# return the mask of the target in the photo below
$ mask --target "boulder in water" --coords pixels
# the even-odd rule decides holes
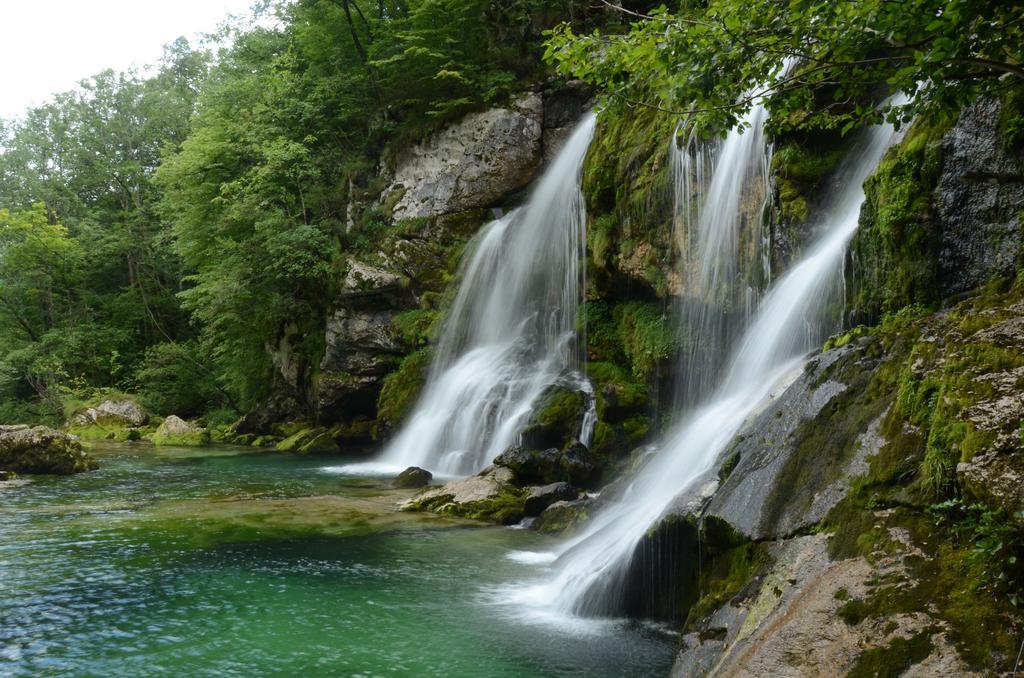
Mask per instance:
[[[208,444],[210,440],[210,435],[208,430],[194,425],[174,415],[170,415],[162,422],[152,438],[152,442],[156,445],[191,446],[202,446]]]
[[[588,517],[588,509],[594,501],[586,497],[575,501],[569,501],[563,500],[554,502],[543,511],[533,522],[531,528],[536,531],[548,534],[561,534],[574,527]]]
[[[30,427],[25,425],[0,426],[0,466],[7,472],[34,474],[51,474],[64,475],[97,469],[96,461],[83,451],[81,444],[74,436],[43,426]]]
[[[513,476],[509,469],[491,466],[474,476],[451,481],[445,485],[428,489],[400,505],[400,510],[423,510],[512,525],[524,517],[524,504],[528,492],[512,484]]]
[[[525,516],[532,517],[538,516],[551,505],[558,501],[564,501],[576,499],[578,492],[573,486],[565,482],[557,482],[551,484],[529,488],[524,505]]]
[[[424,487],[428,485],[432,479],[432,473],[419,467],[412,466],[407,468],[398,475],[392,483],[392,487],[399,489],[411,489]]]

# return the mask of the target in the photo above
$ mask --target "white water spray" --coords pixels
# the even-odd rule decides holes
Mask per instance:
[[[582,266],[585,244],[585,208],[580,186],[581,167],[596,125],[592,112],[581,121],[531,195],[526,205],[487,225],[471,245],[471,255],[464,261],[459,291],[445,322],[424,390],[409,422],[376,463],[343,468],[349,471],[395,472],[409,466],[420,466],[442,476],[468,475],[482,469],[515,440],[542,392],[559,382],[589,393],[590,385],[577,371],[576,334],[577,314],[582,292]],[[581,422],[580,439],[587,444],[593,416]]]
[[[506,592],[526,615],[550,620],[568,615],[615,615],[622,607],[623,582],[635,550],[647,531],[662,517],[678,495],[711,470],[722,451],[781,378],[800,363],[804,354],[824,338],[807,329],[817,325],[835,278],[841,274],[844,250],[857,225],[865,180],[877,165],[893,136],[892,126],[882,125],[868,130],[855,155],[845,161],[838,174],[840,190],[822,219],[822,239],[797,266],[781,278],[764,299],[754,321],[733,354],[721,384],[676,429],[630,483],[619,500],[596,515],[580,535],[563,545],[553,566],[554,576],[546,583],[515,588]]]

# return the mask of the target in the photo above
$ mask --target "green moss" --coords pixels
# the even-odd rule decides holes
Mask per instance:
[[[1004,145],[1009,152],[1024,148],[1024,87],[1014,86],[1007,83],[1002,98],[1002,108],[1000,112],[999,130],[1004,140]]]
[[[870,317],[914,303],[929,305],[936,304],[937,274],[935,266],[939,241],[932,219],[932,196],[941,168],[941,139],[956,120],[946,118],[935,122],[917,121],[898,146],[890,149],[875,172],[865,183],[865,200],[860,227],[851,246],[858,265],[853,281],[855,288],[855,308]]]
[[[839,162],[846,155],[847,147],[840,138],[829,138],[823,142],[813,143],[805,139],[787,141],[772,156],[772,166],[778,191],[778,202],[779,216],[783,221],[798,222],[805,222],[810,214],[810,196],[815,195],[823,180],[835,169]]]
[[[674,326],[670,322],[661,304],[650,302],[630,302],[616,307],[613,312],[617,322],[619,339],[635,376],[642,379],[650,377],[661,362],[669,358],[677,348],[677,339]]]
[[[519,522],[525,514],[525,503],[528,492],[524,489],[512,487],[505,487],[497,496],[492,499],[465,504],[456,514],[472,519],[506,524],[513,524]]]
[[[719,482],[724,483],[735,469],[741,459],[739,453],[734,453],[723,463],[718,473]]]
[[[583,189],[591,221],[588,227],[588,284],[599,290],[597,296],[608,298],[616,296],[624,279],[647,293],[662,294],[666,288],[666,273],[671,270],[673,202],[667,149],[676,121],[672,116],[646,109],[626,112],[606,112],[602,116],[584,163],[583,174]]]
[[[615,235],[617,220],[612,214],[606,214],[595,219],[588,229],[587,234],[588,247],[590,255],[590,261],[596,269],[601,270],[608,268],[615,243]]]
[[[930,655],[933,649],[929,629],[908,638],[897,637],[885,646],[866,650],[860,655],[848,674],[848,678],[897,678],[913,665],[922,661]]]
[[[609,304],[603,301],[587,301],[580,310],[579,332],[586,337],[587,357],[589,361],[602,361],[614,363],[624,363],[626,359],[620,338],[616,322]]]
[[[603,420],[620,421],[631,414],[646,409],[649,404],[649,387],[644,383],[637,381],[629,371],[618,365],[608,362],[592,362],[585,365],[585,372],[594,384],[598,399],[597,408],[599,417]]]
[[[630,418],[621,423],[622,429],[631,447],[637,445],[647,437],[651,429],[651,421],[650,417],[639,415]]]
[[[330,431],[322,427],[301,430],[278,442],[275,447],[277,451],[303,455],[330,454],[336,454],[340,451],[336,441]]]
[[[770,559],[764,547],[760,543],[749,542],[728,549],[712,556],[701,570],[698,583],[700,595],[699,599],[690,607],[683,629],[690,630],[694,628],[751,583],[757,575],[765,570],[770,563]]]
[[[1021,285],[1008,288],[1005,283],[987,286],[979,294],[941,315],[929,316],[916,307],[888,316],[871,333],[870,344],[883,346],[886,353],[877,369],[876,388],[896,395],[880,429],[887,442],[869,461],[869,472],[852,483],[849,495],[827,515],[823,527],[832,532],[829,548],[832,558],[864,556],[871,562],[904,554],[905,576],[873,582],[867,596],[845,602],[838,615],[854,625],[903,613],[925,612],[942,620],[960,655],[975,669],[992,674],[1011,669],[1023,622],[1013,602],[1022,600],[1024,574],[1017,564],[1024,555],[1024,531],[1015,519],[996,507],[965,503],[955,471],[957,463],[992,448],[993,432],[977,430],[969,417],[971,408],[998,395],[987,375],[1012,372],[1024,364],[1020,350],[981,339],[977,333],[1020,314],[1016,309],[1024,293]],[[906,555],[909,549],[893,537],[897,528],[925,555]],[[874,662],[873,655],[865,654],[864,662]]]
[[[844,346],[861,337],[867,335],[871,332],[867,327],[861,326],[857,326],[846,332],[829,338],[825,343],[823,347],[823,352]]]
[[[180,434],[174,434],[158,429],[153,435],[151,439],[154,445],[172,446],[193,447],[206,446],[210,441],[210,432],[206,429],[197,429],[188,433]]]
[[[548,428],[555,428],[569,436],[577,427],[585,405],[584,394],[579,391],[567,389],[554,389],[547,394],[538,402],[531,420],[531,425],[538,425]]]
[[[431,309],[413,309],[396,315],[393,319],[393,323],[398,328],[400,337],[407,346],[414,348],[426,346],[434,332],[434,327],[438,317],[438,311]]]
[[[398,369],[388,375],[384,380],[382,389],[377,401],[377,425],[378,431],[390,429],[402,422],[412,410],[422,390],[430,364],[431,353],[428,347],[424,347],[406,356],[399,365]]]
[[[498,493],[490,498],[473,502],[457,503],[451,501],[451,495],[439,495],[423,500],[413,500],[404,510],[425,511],[503,524],[514,524],[521,520],[525,514],[525,503],[529,491],[522,488],[507,485],[501,487]]]

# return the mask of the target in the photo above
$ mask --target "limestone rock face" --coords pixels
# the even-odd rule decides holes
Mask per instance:
[[[538,94],[528,93],[517,98],[508,106],[471,114],[409,150],[395,168],[390,187],[384,192],[385,196],[401,195],[393,207],[393,215],[396,220],[440,215],[494,205],[501,197],[526,185],[532,177],[541,160],[543,107],[542,99]]]
[[[65,433],[43,426],[30,427],[23,425],[0,426],[0,469],[17,473],[66,475],[96,469],[98,464],[85,452],[76,438]]]
[[[995,275],[1006,275],[1015,272],[1018,257],[1024,250],[1024,235],[1020,216],[1024,208],[1024,158],[1006,149],[1003,136],[999,133],[1002,105],[996,98],[984,98],[964,109],[957,123],[945,136],[942,143],[942,170],[934,195],[936,217],[941,227],[941,239],[937,263],[943,297],[968,291],[984,283]]]
[[[827,535],[812,535],[768,544],[774,565],[748,588],[714,612],[701,630],[685,633],[671,675],[675,677],[710,676],[802,676],[847,675],[867,649],[881,648],[916,637],[927,646],[918,657],[909,656],[899,675],[938,675],[975,676],[948,641],[943,623],[922,612],[887,616],[885,626],[873,618],[850,625],[840,612],[848,599],[869,595],[874,582],[883,577],[907,577],[898,557],[881,559],[872,564],[865,557],[832,561],[828,554]]]
[[[994,451],[979,455],[968,462],[960,462],[957,467],[957,478],[973,496],[989,504],[1003,509],[1013,516],[1024,510],[1024,455],[1018,454],[1004,455]]]
[[[360,418],[372,418],[384,376],[392,370],[405,351],[392,322],[395,313],[408,303],[405,280],[401,274],[352,259],[349,264],[342,288],[335,302],[335,308],[326,323],[325,351],[320,367],[321,374],[317,385],[316,402],[320,420],[329,423],[343,421],[350,422]]]
[[[818,415],[847,389],[847,384],[826,376],[826,369],[853,350],[853,346],[846,346],[826,353],[812,361],[740,434],[728,453],[729,457],[739,459],[712,499],[706,514],[723,520],[750,538],[760,540],[788,535],[818,522],[848,492],[848,479],[866,469],[864,458],[881,447],[881,440],[865,438],[854,459],[838,460],[826,455],[816,455],[808,459],[797,459],[799,442],[797,435],[801,426]],[[806,476],[824,477],[834,471],[835,481],[818,484],[793,483],[789,477],[795,469]],[[810,464],[819,465],[818,473],[806,466]]]
[[[94,424],[112,423],[118,425],[135,427],[145,425],[149,419],[149,415],[134,401],[127,399],[109,399],[102,402],[94,407],[90,407],[75,413],[69,423],[73,426],[88,426]]]

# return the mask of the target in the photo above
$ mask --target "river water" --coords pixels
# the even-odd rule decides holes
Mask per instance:
[[[605,622],[563,630],[520,624],[487,601],[493,588],[535,570],[505,557],[510,551],[549,549],[553,541],[526,530],[479,526],[430,515],[399,513],[393,506],[409,492],[386,489],[380,482],[322,472],[352,459],[306,459],[239,448],[172,449],[141,445],[97,447],[101,470],[68,478],[46,478],[0,489],[0,675],[328,675],[559,676],[666,675],[676,638],[662,629],[635,623]]]

